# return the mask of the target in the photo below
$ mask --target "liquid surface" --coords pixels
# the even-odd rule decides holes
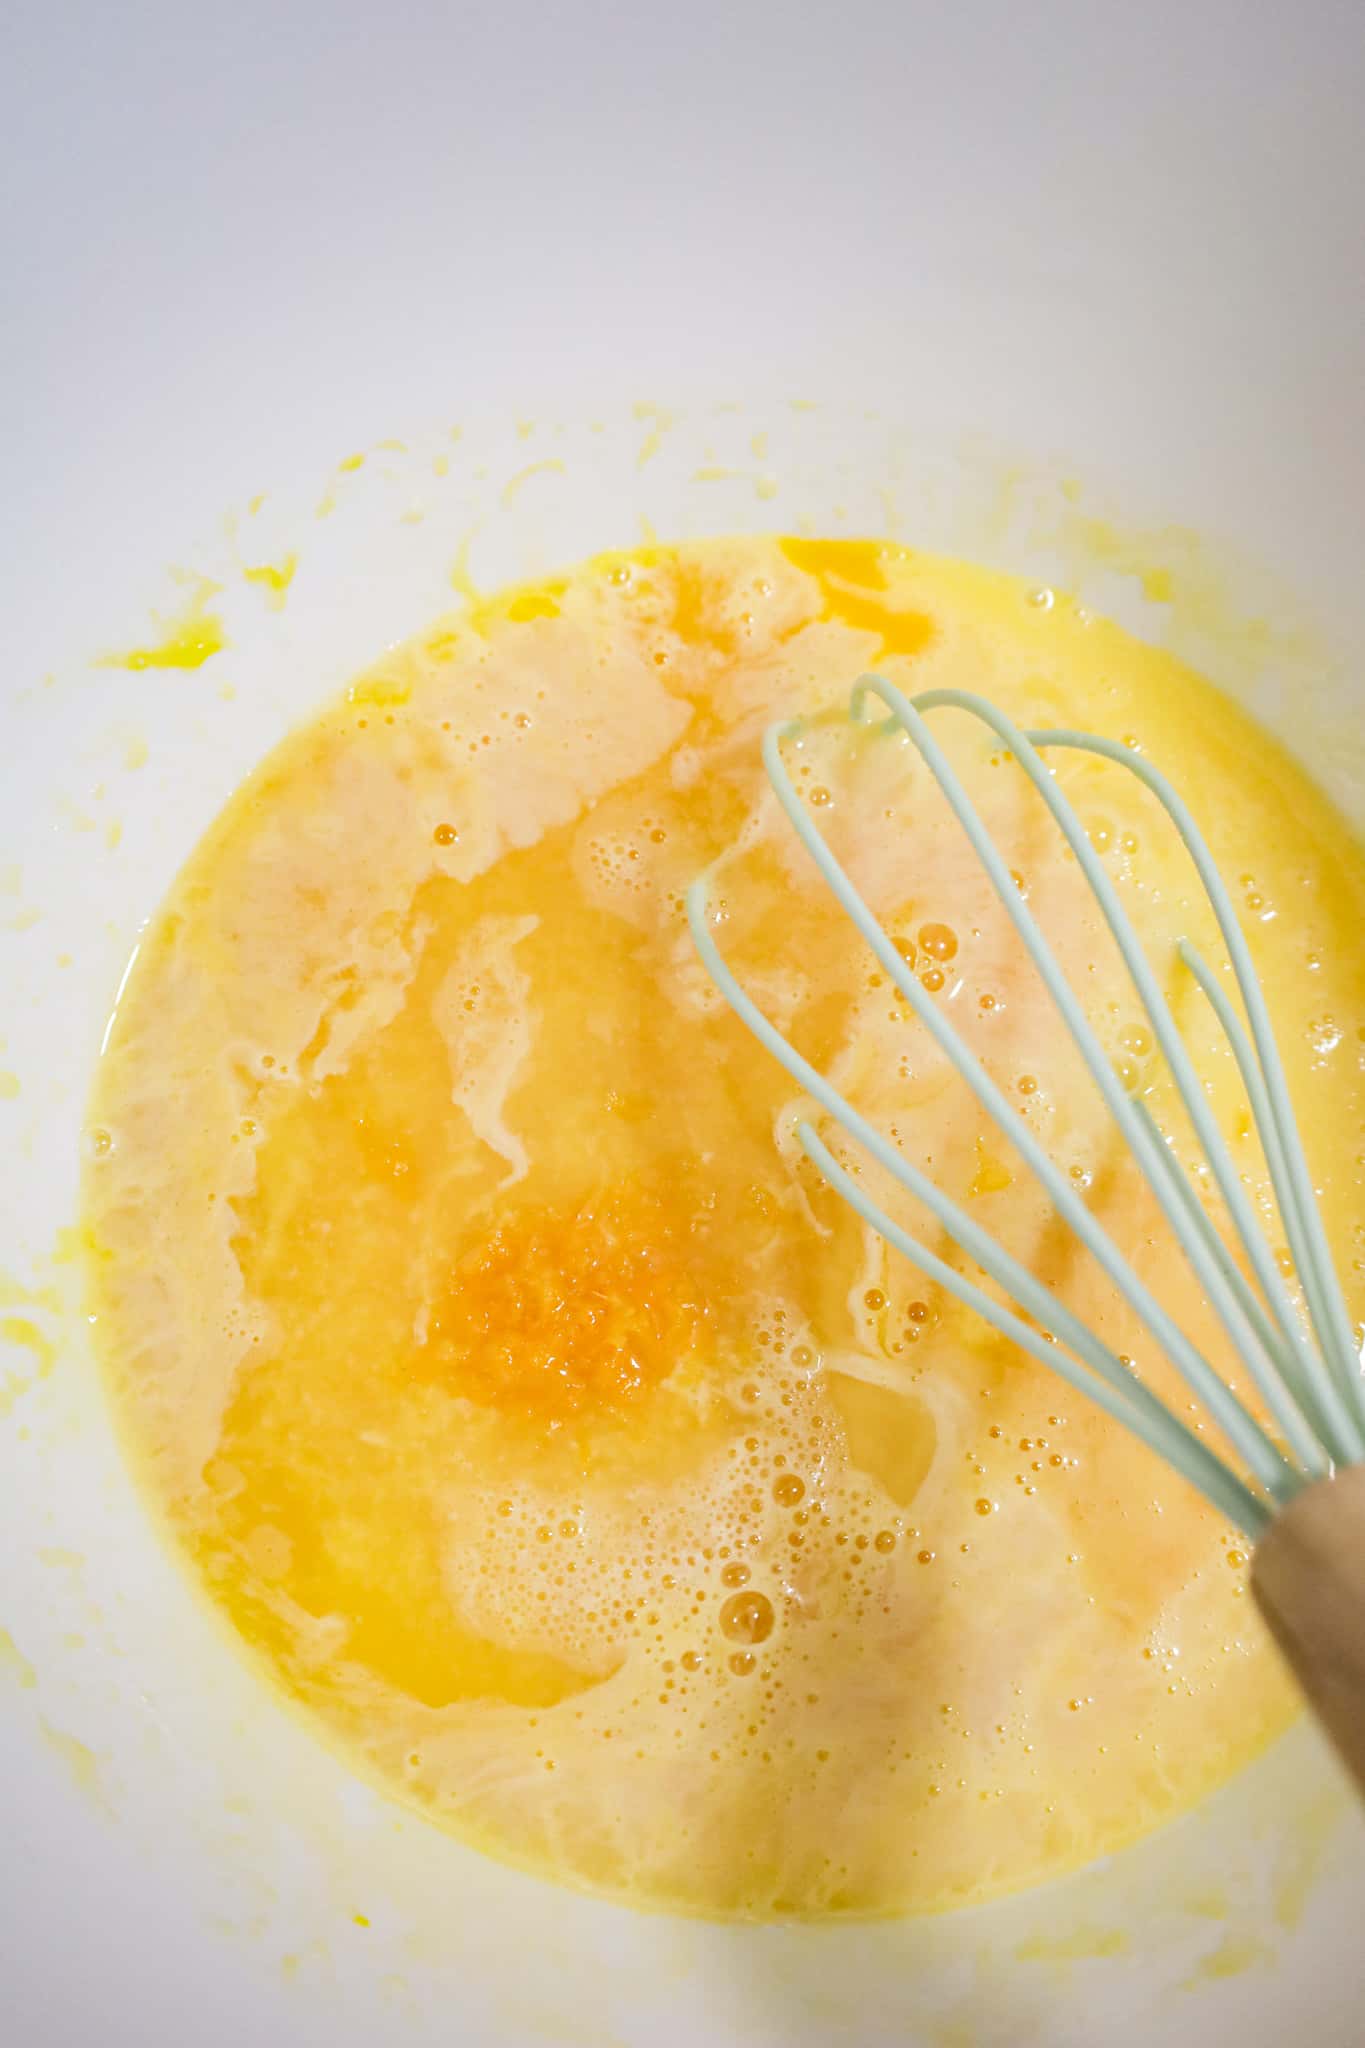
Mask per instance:
[[[743,539],[610,558],[490,604],[399,649],[267,762],[207,835],[145,939],[120,1006],[93,1104],[87,1191],[96,1333],[139,1470],[207,1590],[282,1684],[351,1757],[428,1814],[500,1856],[644,1905],[748,1916],[938,1910],[1062,1872],[1141,1834],[1208,1791],[1285,1725],[1292,1699],[1246,1595],[1242,1540],[1137,1444],[895,1258],[828,1194],[795,1146],[796,1092],[709,988],[682,923],[682,890],[712,860],[725,952],[770,1014],[918,1161],[1166,1391],[1166,1368],[841,920],[765,790],[758,741],[773,713],[836,705],[869,664],[907,687],[977,688],[1029,724],[1081,725],[1137,744],[1180,781],[1243,908],[1353,1308],[1359,1292],[1365,864],[1319,796],[1271,742],[1173,660],[1011,580],[885,545]],[[836,849],[923,979],[1166,1303],[1225,1369],[1219,1337],[973,859],[907,748],[828,732],[795,756],[798,780]],[[1020,773],[950,713],[941,734],[1119,1067],[1193,1158],[1142,1016],[1069,858]],[[1277,1229],[1232,1064],[1171,946],[1184,933],[1220,959],[1194,879],[1155,806],[1121,770],[1072,758],[1058,764],[1175,1004],[1240,1168]]]

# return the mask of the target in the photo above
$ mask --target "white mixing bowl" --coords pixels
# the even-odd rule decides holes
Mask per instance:
[[[1365,28],[1347,7],[1147,6],[777,7],[508,6],[480,15],[362,5],[49,11],[20,28],[4,84],[12,296],[3,440],[16,533],[7,555],[0,1116],[8,1166],[0,1203],[0,1991],[7,2044],[276,2044],[878,2044],[962,2048],[1310,2039],[1320,2048],[1359,2042],[1365,1830],[1318,1738],[1303,1727],[1204,1808],[1108,1865],[1004,1903],[932,1921],[756,1930],[632,1915],[485,1861],[360,1785],[252,1675],[163,1548],[122,1466],[82,1328],[71,1240],[84,1099],[103,1026],[139,929],[197,836],[260,753],[388,643],[480,588],[642,537],[757,527],[883,533],[1023,569],[1176,644],[1276,726],[1365,824],[1365,719],[1352,654],[1365,644],[1365,594],[1354,556],[1365,500],[1365,302],[1356,245]],[[204,591],[229,643],[196,669],[108,665]],[[243,570],[298,558],[283,604]]]

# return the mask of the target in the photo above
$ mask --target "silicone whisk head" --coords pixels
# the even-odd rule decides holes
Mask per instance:
[[[1365,1459],[1365,1381],[1307,1166],[1264,996],[1226,886],[1186,805],[1168,779],[1128,746],[1075,730],[1024,730],[975,693],[936,689],[911,698],[872,672],[853,687],[847,717],[889,739],[904,735],[922,757],[994,889],[1270,1419],[1265,1427],[1163,1307],[1020,1114],[920,983],[837,859],[794,786],[784,755],[809,722],[781,720],[766,731],[762,755],[776,798],[821,874],[891,981],[1171,1362],[1225,1440],[1232,1459],[1221,1457],[1107,1344],[864,1117],[771,1023],[725,964],[708,917],[708,876],[696,880],[686,896],[689,924],[702,961],[728,1003],[818,1107],[924,1208],[996,1285],[1003,1301],[951,1266],[894,1221],[830,1150],[808,1119],[798,1123],[799,1143],[824,1178],[898,1253],[1137,1435],[1254,1539],[1295,1492],[1338,1465]],[[1158,978],[1078,815],[1043,758],[1043,750],[1078,750],[1121,765],[1157,797],[1193,861],[1226,947],[1242,1015],[1197,949],[1181,939],[1178,954],[1213,1010],[1239,1069],[1279,1209],[1302,1314],[1223,1138]],[[1145,1103],[1127,1091],[931,725],[929,713],[953,708],[982,722],[1018,763],[1046,804],[1096,900],[1138,994],[1228,1216],[1235,1257]]]

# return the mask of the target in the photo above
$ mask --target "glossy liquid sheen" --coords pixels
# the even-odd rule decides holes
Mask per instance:
[[[972,687],[1029,723],[1081,725],[1134,743],[1179,780],[1244,910],[1348,1291],[1359,1300],[1365,865],[1337,818],[1276,745],[1175,660],[1010,579],[883,544],[738,539],[612,557],[493,602],[400,648],[273,755],[209,831],[142,945],[97,1083],[87,1189],[97,1336],[140,1472],[207,1591],[321,1729],[398,1795],[495,1854],[637,1903],[724,1916],[940,1910],[1059,1873],[1138,1836],[1210,1790],[1287,1723],[1293,1699],[1246,1595],[1243,1541],[1137,1444],[889,1253],[829,1196],[795,1147],[796,1092],[709,988],[683,925],[682,890],[711,861],[725,951],[767,1009],[856,1102],[1165,1390],[1170,1374],[840,918],[765,791],[758,741],[774,713],[834,706],[870,664],[909,688]],[[970,853],[908,747],[830,728],[793,757],[807,799],[903,952],[1167,1304],[1226,1370],[1219,1337]],[[1067,757],[1057,764],[1163,976],[1239,1165],[1278,1232],[1233,1066],[1172,945],[1183,932],[1221,959],[1190,869],[1156,807],[1120,769]],[[1137,1003],[1057,835],[1018,771],[950,713],[943,735],[1121,1071],[1194,1158]]]

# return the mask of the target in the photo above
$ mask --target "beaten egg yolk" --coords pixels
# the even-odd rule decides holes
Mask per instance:
[[[772,716],[835,706],[869,665],[904,686],[978,689],[1027,724],[1078,725],[1130,740],[1179,780],[1245,913],[1340,1268],[1350,1279],[1362,1205],[1365,861],[1324,799],[1269,738],[1175,659],[1010,578],[881,543],[762,538],[639,550],[495,599],[399,648],[269,758],[204,838],[139,949],[97,1081],[86,1192],[97,1338],[131,1453],[178,1546],[271,1678],[378,1783],[490,1852],[631,1902],[715,1915],[812,1917],[941,1909],[1057,1875],[1133,1839],[1197,1799],[1286,1725],[1293,1699],[1246,1595],[1242,1540],[1140,1446],[898,1259],[827,1191],[793,1137],[808,1104],[710,989],[684,926],[682,892],[708,866],[724,951],[766,1012],[903,1151],[1171,1397],[1188,1397],[849,929],[767,795],[758,742]],[[1226,1370],[1222,1339],[961,835],[905,748],[828,727],[790,756],[797,785],[902,955],[1171,1312]],[[1159,811],[1120,769],[1075,758],[1056,765],[1165,985],[1239,1169],[1273,1227],[1274,1205],[1232,1064],[1173,950],[1179,936],[1217,950],[1206,907]],[[1013,764],[948,715],[943,739],[1121,1074],[1195,1162],[1145,1020],[1066,851]]]

